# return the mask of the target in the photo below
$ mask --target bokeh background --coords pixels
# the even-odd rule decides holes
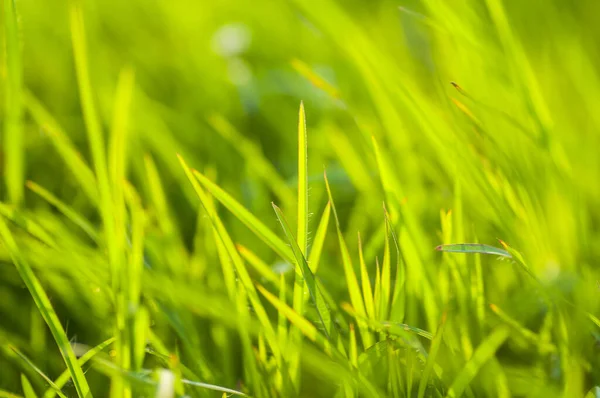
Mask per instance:
[[[223,287],[211,231],[175,154],[210,177],[277,233],[281,233],[270,202],[278,203],[295,226],[298,109],[302,100],[307,114],[311,231],[315,229],[327,200],[322,171],[327,171],[348,245],[355,256],[359,231],[371,273],[383,247],[383,201],[392,209],[408,267],[426,270],[407,277],[407,289],[422,299],[427,293],[417,275],[427,275],[427,286],[444,301],[453,293],[442,276],[449,260],[466,269],[473,262],[465,256],[450,260],[433,250],[439,244],[477,241],[499,247],[498,238],[520,251],[540,280],[592,314],[599,310],[600,208],[600,72],[600,3],[594,0],[344,1],[327,0],[113,1],[80,1],[85,29],[92,92],[105,138],[114,120],[117,84],[124,69],[135,75],[127,144],[127,174],[147,211],[145,261],[176,283],[184,280],[218,293]],[[20,143],[2,146],[2,196],[6,209],[34,217],[58,242],[64,236],[63,252],[44,250],[22,237],[22,246],[50,292],[70,338],[91,345],[110,335],[111,305],[84,283],[81,267],[92,273],[107,269],[101,245],[88,244],[78,252],[67,245],[86,241],[58,211],[24,186],[27,179],[41,185],[97,227],[102,217],[62,158],[29,104],[32,98],[43,106],[90,165],[92,160],[81,107],[69,19],[72,2],[18,0],[17,9],[24,97]],[[0,250],[0,335],[25,350],[51,375],[62,367],[48,334],[29,335],[41,321],[5,250]],[[543,322],[530,284],[510,263],[485,258],[483,265],[487,301],[515,310],[518,320],[534,328]],[[216,350],[210,322],[202,324],[181,308],[181,322],[199,334],[192,343],[216,370],[213,381],[233,386],[242,378],[234,347],[228,355]],[[228,211],[219,209],[231,236],[279,272],[291,269]],[[318,275],[339,301],[348,301],[337,241],[330,230]],[[589,333],[583,333],[574,358],[588,358],[580,373],[581,388],[591,388],[598,375],[589,351],[597,352]],[[17,392],[20,369],[6,352],[0,359],[0,386]],[[157,206],[148,177],[149,167],[160,176],[166,206]],[[406,322],[432,330],[437,324],[416,305]],[[0,92],[8,88],[8,49],[5,41]],[[376,161],[374,140],[389,164],[384,178]],[[176,340],[165,320],[156,323],[172,343]],[[513,368],[534,366],[514,354]],[[454,228],[442,227],[451,216]],[[9,106],[0,109],[4,121]],[[147,294],[158,295],[155,285]]]

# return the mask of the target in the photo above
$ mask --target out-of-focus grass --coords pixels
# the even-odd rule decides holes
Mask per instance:
[[[0,396],[86,396],[88,387],[95,396],[215,396],[237,392],[255,396],[494,396],[595,397],[600,389],[599,315],[600,203],[600,115],[595,109],[600,100],[600,5],[594,1],[354,1],[218,2],[66,1],[34,2],[2,0],[1,117],[0,268]]]

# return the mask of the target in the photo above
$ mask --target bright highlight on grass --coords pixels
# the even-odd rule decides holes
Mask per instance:
[[[0,115],[2,130],[0,159],[0,397],[325,397],[600,397],[600,275],[597,265],[600,255],[600,118],[596,109],[600,99],[600,5],[595,0],[527,2],[499,0],[449,2],[377,0],[363,3],[334,0],[274,2],[270,0],[217,2],[73,1],[42,9],[34,2],[3,0],[1,8]]]

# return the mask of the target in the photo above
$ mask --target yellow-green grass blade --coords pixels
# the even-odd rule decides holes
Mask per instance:
[[[332,347],[328,340],[323,336],[311,322],[296,312],[289,306],[285,303],[280,301],[277,297],[260,285],[257,285],[258,291],[280,312],[284,314],[291,323],[303,333],[303,335],[311,341],[316,343],[326,350],[326,353],[331,354],[331,349]]]
[[[387,210],[384,205],[385,224],[389,226],[389,231],[391,235],[395,250],[396,258],[396,272],[392,297],[390,307],[390,320],[397,322],[404,322],[406,301],[405,282],[406,279],[404,266],[402,261],[399,243]]]
[[[442,320],[433,338],[428,354],[426,363],[419,384],[417,398],[423,398],[430,378],[433,370],[438,352],[441,345],[442,340],[447,318],[447,313],[442,314]]]
[[[17,356],[25,366],[30,368],[42,378],[61,398],[67,398],[62,392],[60,388],[38,367],[25,355],[16,348],[16,347],[9,345],[9,347]]]
[[[193,174],[206,190],[212,195],[253,232],[266,244],[270,247],[283,259],[291,263],[294,261],[294,257],[289,247],[255,216],[251,213],[232,197],[202,174],[194,169]]]
[[[76,0],[71,0],[70,11],[70,23],[72,43],[81,105],[89,141],[95,172],[98,179],[101,206],[107,206],[104,202],[108,200],[110,189],[107,169],[106,150],[101,125],[94,102],[88,63],[84,21],[80,2]]]
[[[364,258],[362,245],[362,241],[359,232],[358,237],[358,247],[360,268],[361,272],[361,276],[362,292],[365,304],[365,308],[368,318],[375,319],[375,309],[373,299],[373,293],[366,264]]]
[[[332,194],[326,173],[324,173],[324,178],[330,202],[334,216],[342,259],[343,267],[350,298],[352,305],[359,317],[357,320],[364,347],[368,347],[372,345],[373,339],[363,319],[360,318],[366,318],[366,312],[361,292],[352,263],[352,262],[341,228]]]
[[[5,0],[3,13],[5,46],[5,71],[6,75],[4,87],[5,91],[4,134],[3,140],[4,144],[4,153],[5,159],[4,168],[5,182],[11,204],[17,205],[23,200],[24,177],[25,173],[24,166],[24,132],[22,120],[23,116],[23,75],[21,51],[22,45],[20,40],[19,23],[19,17],[17,9],[17,2],[13,0]]]
[[[90,223],[82,216],[65,203],[59,199],[49,191],[36,183],[32,181],[27,181],[26,186],[32,191],[42,198],[47,202],[58,209],[63,214],[72,222],[76,225],[94,241],[98,242],[98,233],[92,224]]]
[[[509,329],[505,326],[501,326],[493,330],[491,334],[487,336],[477,348],[471,358],[457,376],[450,387],[447,393],[446,397],[460,397],[484,364],[493,357],[500,346],[505,342],[509,335]]]
[[[267,160],[259,146],[247,138],[233,127],[222,115],[212,115],[208,120],[211,127],[230,143],[244,158],[248,167],[255,173],[286,206],[291,205],[295,202],[295,196],[292,189],[288,186],[285,180],[279,173],[275,167]]]
[[[460,244],[446,244],[437,246],[436,250],[444,252],[457,253],[471,253],[488,254],[495,255],[508,258],[512,258],[512,255],[508,251],[488,245],[484,244],[474,243],[464,243]]]
[[[4,217],[14,223],[32,236],[50,247],[56,247],[56,243],[53,237],[50,236],[46,230],[35,221],[12,206],[0,202],[0,217]]]
[[[318,225],[317,230],[315,235],[310,249],[310,253],[308,257],[308,263],[311,270],[313,274],[317,273],[321,257],[329,223],[331,208],[331,204],[328,202],[324,210]]]
[[[278,329],[277,327],[279,341],[281,347],[286,347],[287,335],[287,319],[282,312],[278,312]],[[286,282],[284,274],[280,274],[279,291],[279,299],[282,303],[286,304]]]
[[[23,398],[22,396],[0,389],[0,398]]]
[[[150,154],[146,154],[144,157],[144,162],[149,195],[152,201],[153,207],[156,212],[157,220],[160,227],[165,234],[168,235],[175,233],[176,229],[173,223],[171,214],[169,210],[165,193],[158,170],[154,161]]]
[[[195,177],[200,173],[191,170],[182,157],[178,156],[180,163],[207,213],[211,221],[227,251],[232,261],[238,277],[243,286],[254,309],[258,319],[264,329],[268,343],[278,361],[281,361],[281,350],[277,342],[276,334],[265,310],[256,292],[254,285],[242,260],[221,220],[209,204],[208,196],[203,190]]]
[[[98,201],[98,191],[96,182],[96,178],[90,167],[86,164],[81,155],[76,149],[63,130],[52,116],[44,107],[33,94],[27,91],[25,94],[25,104],[29,112],[38,125],[44,130],[64,162],[71,172],[81,188],[91,202],[97,205]]]
[[[21,383],[24,395],[25,398],[37,398],[37,395],[31,384],[27,378],[24,374],[21,374]]]
[[[247,262],[250,265],[264,278],[275,285],[279,285],[280,280],[276,273],[260,258],[252,251],[246,247],[240,244],[236,244],[236,248],[240,254]]]
[[[338,89],[324,79],[313,71],[306,63],[296,58],[297,59],[292,59],[291,64],[292,66],[298,73],[309,81],[316,87],[324,91],[330,96],[335,99],[340,99],[340,94]]]
[[[389,310],[391,282],[391,260],[389,234],[390,226],[386,217],[386,231],[384,243],[384,251],[381,275],[381,297],[380,295],[381,302],[379,308],[380,308],[379,319],[388,319],[389,315]]]
[[[89,350],[83,355],[78,359],[78,364],[82,367],[97,354],[103,350],[115,341],[115,337],[113,337],[106,340],[94,347]],[[67,369],[53,382],[58,389],[62,389],[65,385],[71,378],[71,375]],[[55,389],[49,389],[44,393],[43,398],[53,398],[57,393]]]
[[[296,272],[301,274],[307,286],[316,309],[320,320],[323,325],[326,336],[329,340],[332,331],[331,328],[331,315],[322,295],[317,287],[316,280],[305,259],[300,248],[295,240],[288,224],[281,210],[274,204],[273,205],[275,212],[295,256],[297,266],[300,270]],[[296,308],[293,309],[300,314]],[[301,289],[305,289],[303,285]],[[304,300],[301,296],[300,300]]]
[[[49,328],[56,342],[70,373],[79,397],[82,398],[88,398],[92,396],[87,381],[74,353],[64,330],[44,289],[20,251],[3,217],[0,217],[0,237],[19,273],[33,298],[36,305]]]

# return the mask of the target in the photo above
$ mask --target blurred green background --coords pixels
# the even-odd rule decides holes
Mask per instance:
[[[444,307],[457,294],[448,270],[454,262],[468,284],[474,259],[441,255],[433,249],[441,243],[481,242],[499,247],[498,238],[519,251],[546,288],[569,299],[581,312],[600,313],[598,262],[600,258],[600,25],[600,3],[594,0],[322,1],[291,0],[149,1],[14,1],[18,17],[18,51],[12,53],[7,0],[3,0],[3,43],[0,88],[7,105],[0,108],[4,134],[1,152],[3,216],[11,220],[19,245],[49,293],[70,339],[93,346],[110,336],[114,314],[109,296],[95,295],[91,274],[105,275],[108,267],[102,237],[94,244],[57,210],[24,186],[27,179],[41,185],[100,230],[103,217],[57,149],[39,112],[31,111],[36,102],[45,108],[88,164],[92,164],[73,53],[70,11],[78,3],[84,19],[92,94],[106,143],[115,119],[117,86],[124,69],[135,75],[127,132],[126,176],[140,196],[146,215],[144,256],[149,280],[141,289],[150,302],[186,283],[227,302],[210,226],[175,154],[216,182],[279,235],[283,236],[270,203],[277,203],[295,226],[298,152],[297,131],[299,101],[303,101],[307,113],[310,231],[315,231],[327,200],[322,170],[327,170],[350,255],[357,257],[357,231],[362,235],[370,275],[375,279],[375,257],[381,260],[385,234],[382,202],[391,210],[407,270],[406,292],[412,299],[403,322],[433,332]],[[588,322],[565,309],[569,364],[509,348],[499,352],[513,395],[583,393],[599,383],[598,329],[590,332]],[[0,338],[26,352],[41,369],[54,377],[65,368],[49,336],[43,326],[6,250],[0,247]],[[202,355],[203,365],[188,365],[209,382],[233,387],[244,378],[236,342],[223,352],[213,327],[224,322],[186,308],[182,298],[173,298],[175,322],[155,307],[157,329],[174,352],[178,338],[173,322],[194,335],[181,358]],[[482,258],[486,303],[495,303],[533,331],[543,326],[545,312],[535,285],[508,262]],[[319,277],[337,302],[349,301],[335,230],[330,227],[319,269]],[[230,235],[278,272],[291,269],[227,210],[218,209]],[[19,373],[24,371],[7,350],[0,352],[0,388],[20,392]],[[23,231],[23,219],[32,220],[58,244],[50,250]],[[164,204],[153,193],[148,170],[155,169],[163,185]],[[301,396],[334,395],[335,383],[317,393],[307,380]],[[388,164],[383,173],[374,150],[374,140]],[[491,394],[483,380],[474,396]],[[437,312],[422,308],[428,299],[436,303]],[[106,387],[93,382],[98,395],[108,394]],[[16,82],[23,107],[9,86]],[[470,334],[474,346],[484,331]],[[290,292],[294,272],[286,272]],[[90,380],[104,378],[90,371]]]

